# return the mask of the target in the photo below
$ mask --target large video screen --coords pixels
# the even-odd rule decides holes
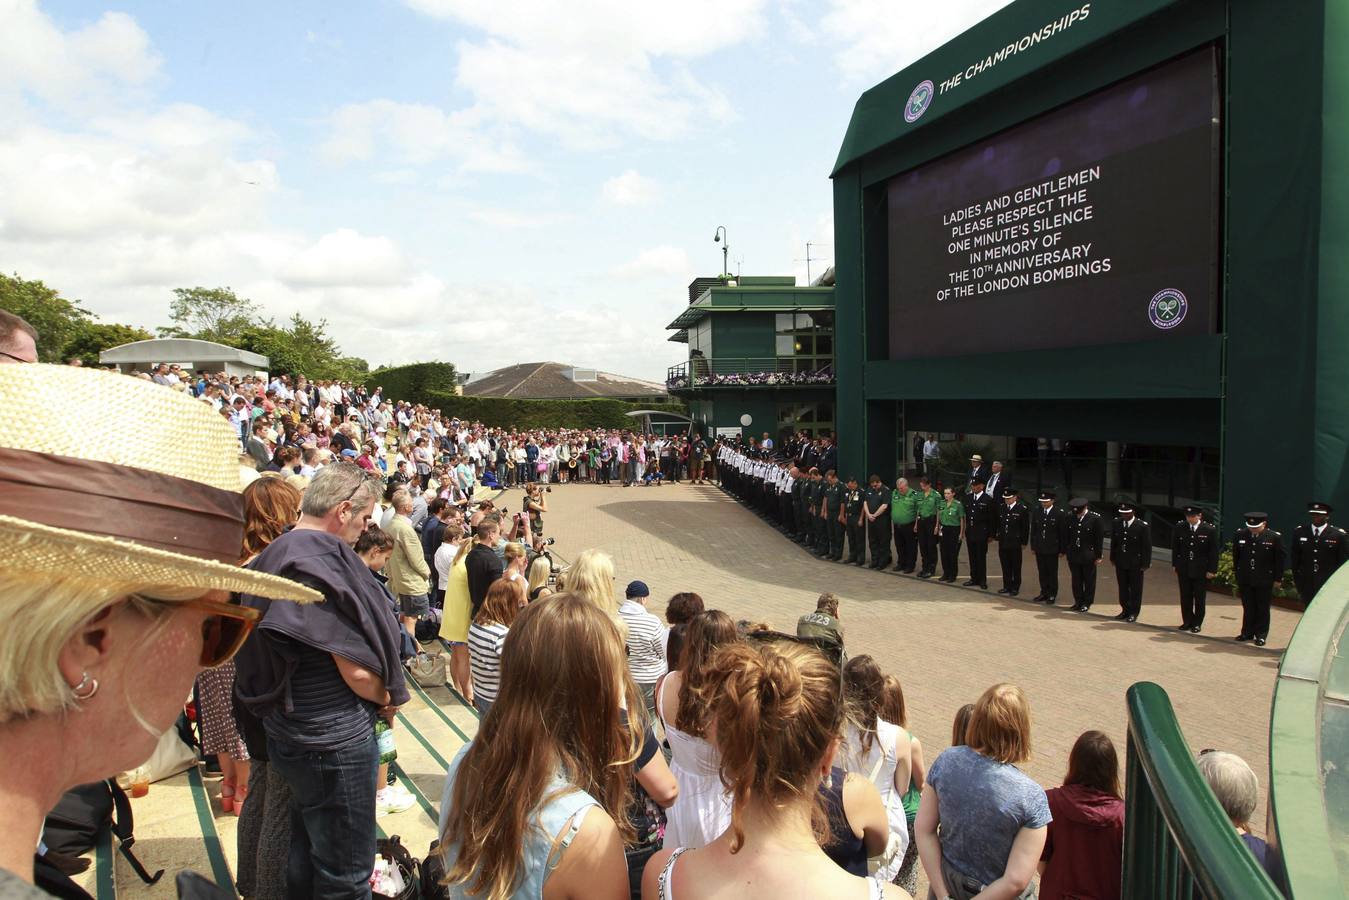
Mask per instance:
[[[894,178],[887,184],[890,357],[896,359],[1108,344],[1214,332],[1217,324],[1219,106],[1215,54],[1210,47],[1148,71]]]

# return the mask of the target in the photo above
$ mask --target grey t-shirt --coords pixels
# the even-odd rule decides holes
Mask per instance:
[[[0,867],[0,900],[49,900],[49,894],[23,880],[17,875]]]
[[[997,762],[964,745],[947,749],[939,755],[928,772],[927,781],[938,794],[941,848],[944,859],[959,872],[986,885],[1002,877],[1015,838],[1020,829],[1046,827],[1052,818],[1044,789],[1014,766]]]

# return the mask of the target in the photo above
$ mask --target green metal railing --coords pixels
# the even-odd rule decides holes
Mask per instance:
[[[1194,755],[1184,739],[1166,692],[1153,682],[1139,682],[1128,689],[1127,785],[1123,871],[1123,897],[1127,900],[1188,900],[1195,896],[1217,900],[1278,900],[1282,895],[1243,843],[1199,772]]]
[[[1349,646],[1342,642],[1349,624],[1349,566],[1342,567],[1309,603],[1284,654],[1276,683],[1271,718],[1270,833],[1281,851],[1290,896],[1302,898],[1349,897]]]

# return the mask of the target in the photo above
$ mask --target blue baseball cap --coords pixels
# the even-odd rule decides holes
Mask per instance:
[[[341,455],[344,457],[353,459],[358,457],[358,452],[353,449],[348,448],[341,451]]]
[[[635,580],[628,584],[625,594],[626,598],[637,598],[649,596],[649,590],[647,585],[643,581]]]

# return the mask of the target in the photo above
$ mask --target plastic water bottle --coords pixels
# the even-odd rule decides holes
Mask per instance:
[[[380,755],[379,764],[388,764],[393,762],[397,757],[394,734],[388,721],[382,718],[377,718],[375,726],[375,734]]]

